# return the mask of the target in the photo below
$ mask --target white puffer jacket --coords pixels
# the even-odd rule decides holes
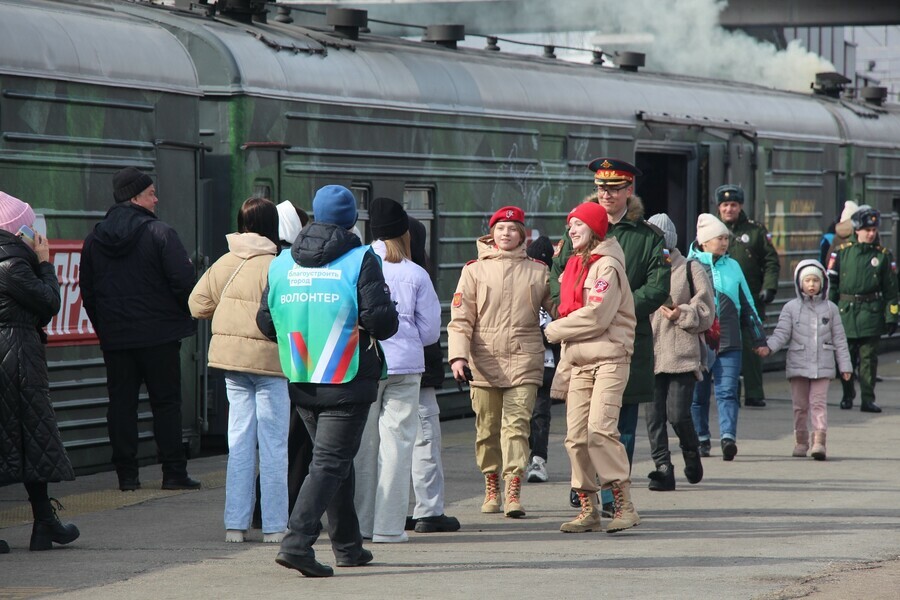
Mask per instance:
[[[786,378],[799,377],[815,379],[836,377],[835,358],[840,372],[852,372],[852,368],[847,340],[842,323],[838,306],[827,300],[828,282],[824,267],[817,260],[803,260],[795,267],[794,280],[797,297],[784,305],[777,326],[767,341],[768,348],[774,353],[787,346],[786,367]],[[813,297],[803,294],[800,286],[799,275],[806,266],[813,266],[820,270],[824,282],[819,294]]]

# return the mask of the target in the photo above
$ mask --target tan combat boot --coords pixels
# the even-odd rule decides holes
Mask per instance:
[[[614,519],[608,524],[606,532],[612,533],[640,525],[640,519],[638,514],[635,510],[630,497],[630,483],[614,483],[611,488],[615,508]]]
[[[812,444],[811,455],[815,460],[826,461],[826,431],[816,431],[812,433]]]
[[[518,475],[507,477],[504,495],[504,510],[506,517],[513,518],[520,518],[525,516],[525,512],[520,502],[521,477]]]
[[[578,497],[581,503],[581,513],[573,520],[562,524],[560,528],[560,532],[575,533],[582,533],[601,530],[601,523],[600,512],[597,507],[596,496],[592,494],[585,493],[578,491]]]
[[[485,496],[481,511],[483,513],[496,513],[501,512],[501,508],[499,488],[499,477],[498,473],[485,474]]]
[[[793,457],[806,457],[809,449],[809,435],[807,431],[795,430],[795,445],[792,454]]]

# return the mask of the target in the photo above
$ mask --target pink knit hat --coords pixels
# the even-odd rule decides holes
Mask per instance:
[[[0,228],[14,234],[18,232],[19,228],[23,225],[32,226],[35,220],[35,214],[30,205],[4,192],[0,191]]]

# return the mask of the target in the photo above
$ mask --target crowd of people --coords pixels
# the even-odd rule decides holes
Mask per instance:
[[[896,332],[899,315],[896,265],[890,251],[878,244],[879,211],[848,202],[826,261],[804,260],[793,271],[795,298],[785,304],[771,336],[764,335],[765,308],[776,296],[780,263],[769,233],[743,212],[744,190],[732,184],[716,189],[717,214],[700,213],[686,256],[679,251],[676,227],[666,213],[644,218],[644,206],[634,192],[640,170],[623,160],[601,157],[588,163],[598,191],[567,213],[565,234],[555,248],[546,236],[528,243],[524,210],[505,205],[490,216],[487,233],[476,240],[477,257],[464,266],[450,304],[446,363],[440,346],[441,308],[426,250],[426,229],[391,198],[377,198],[368,205],[371,245],[364,244],[358,228],[357,199],[342,185],[325,185],[312,198],[313,220],[292,204],[252,196],[240,206],[227,252],[194,283],[194,268],[175,230],[156,217],[157,194],[151,177],[130,166],[113,176],[114,205],[83,242],[81,282],[85,308],[96,330],[107,369],[109,438],[120,491],[138,490],[137,401],[142,383],[148,391],[164,489],[200,489],[201,483],[189,476],[181,436],[180,341],[196,331],[196,319],[211,319],[209,366],[224,371],[229,408],[224,541],[241,543],[252,526],[261,527],[264,542],[281,544],[275,562],[309,577],[331,577],[333,569],[317,560],[314,548],[324,516],[337,567],[361,567],[374,559],[363,543],[407,543],[409,532],[457,531],[461,523],[445,513],[438,398],[447,365],[454,380],[468,386],[475,419],[475,460],[485,480],[481,512],[524,518],[523,482],[546,482],[551,401],[566,400],[566,447],[572,476],[568,501],[580,512],[559,527],[565,533],[626,531],[642,522],[630,495],[639,405],[644,404],[653,468],[647,485],[651,491],[674,491],[676,480],[667,431],[670,424],[681,446],[685,479],[695,485],[703,479],[703,458],[711,456],[710,397],[714,388],[722,459],[731,463],[738,454],[737,430],[742,381],[746,406],[765,407],[760,359],[785,348],[793,405],[794,456],[826,460],[827,385],[839,375],[844,385],[841,408],[853,407],[855,378],[860,380],[863,412],[880,412],[874,397],[879,337]],[[46,238],[33,230],[35,214],[29,204],[0,191],[0,348],[5,356],[0,404],[0,485],[24,482],[35,515],[30,550],[43,550],[78,539],[78,527],[60,521],[47,484],[74,479],[50,403],[43,328],[60,308],[59,287]],[[409,516],[410,481],[416,498]]]

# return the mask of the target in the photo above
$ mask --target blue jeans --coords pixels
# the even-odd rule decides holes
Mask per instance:
[[[742,350],[730,350],[718,355],[713,363],[709,372],[705,373],[704,379],[696,384],[691,407],[691,414],[699,441],[706,441],[710,440],[709,419],[709,406],[711,386],[711,378],[714,382],[719,420],[720,438],[736,440],[736,434],[739,406],[738,387],[742,361]]]
[[[291,411],[286,378],[228,371],[225,378],[229,407],[228,439],[229,451],[227,470],[224,520],[226,529],[245,530],[249,528],[255,501],[256,455],[258,444],[263,533],[277,533],[286,530],[288,518],[287,458],[287,443]]]
[[[633,461],[636,431],[639,415],[639,410],[640,404],[622,404],[619,415],[618,428],[620,436],[620,441],[625,448],[630,468]],[[608,504],[613,502],[613,497],[611,489],[604,489],[601,493],[601,504]]]

